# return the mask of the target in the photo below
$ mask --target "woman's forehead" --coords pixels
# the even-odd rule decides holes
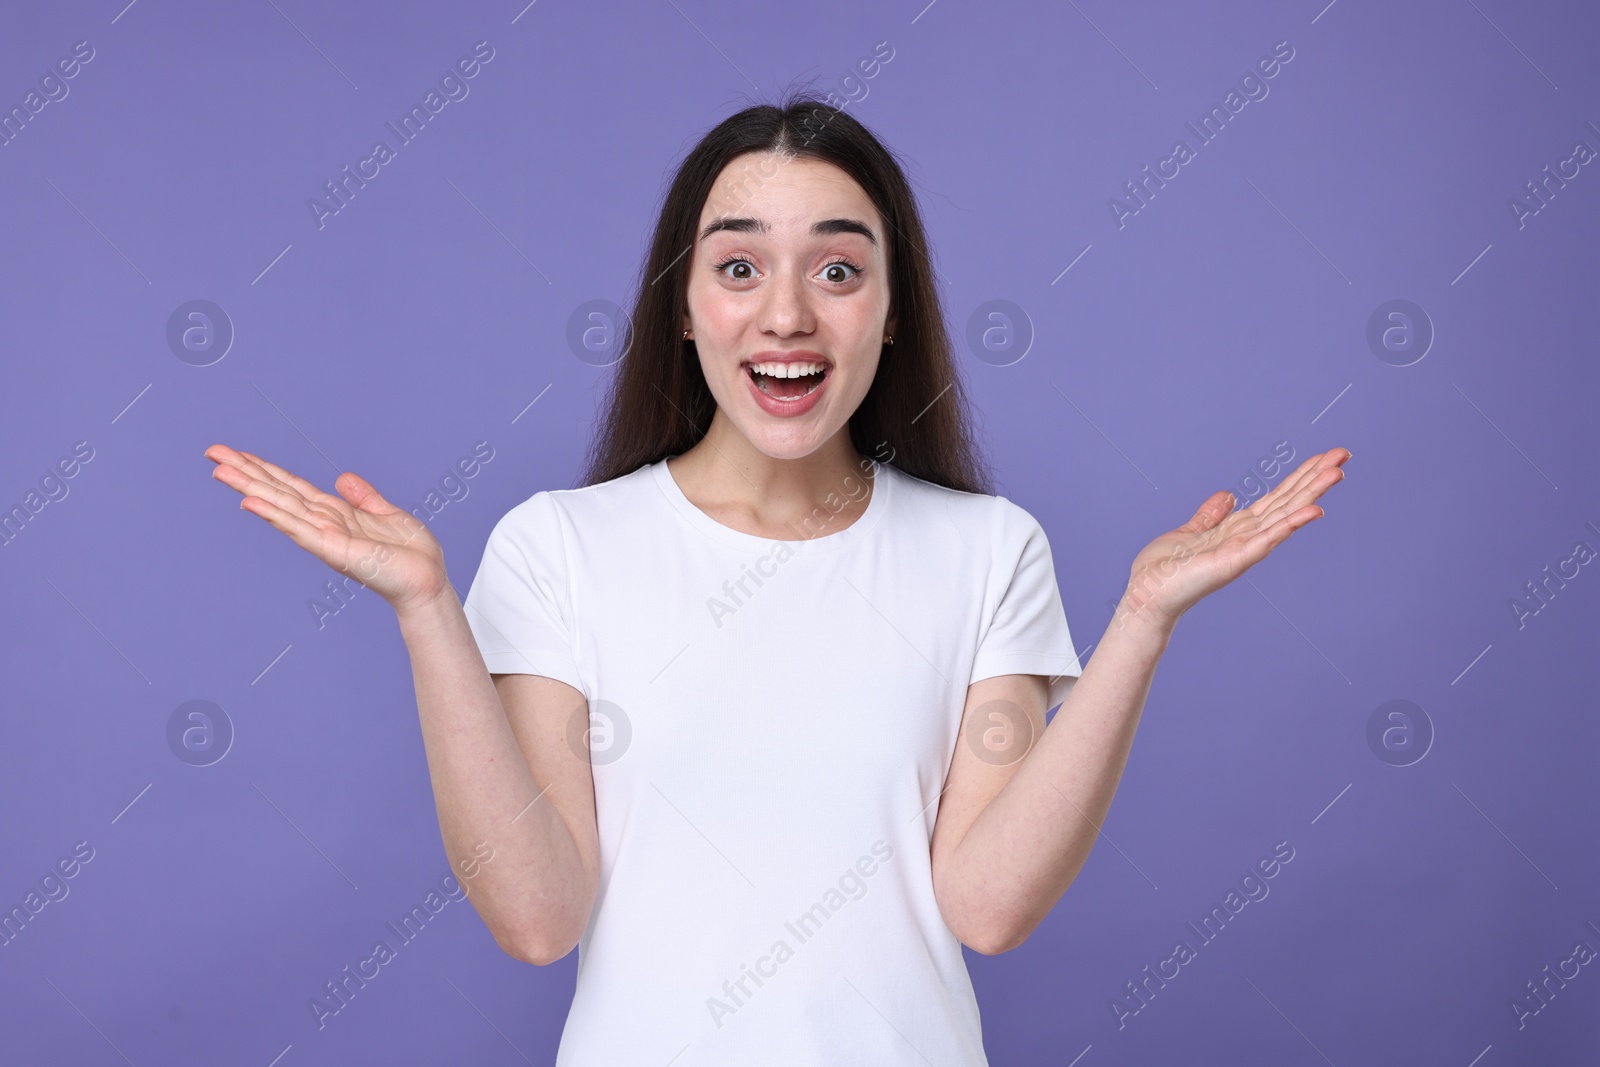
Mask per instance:
[[[875,231],[879,230],[877,213],[871,201],[859,184],[838,166],[821,160],[798,158],[775,153],[746,154],[730,162],[719,175],[701,210],[700,232],[719,218],[753,220],[722,228],[765,235],[809,235],[815,223],[834,218],[856,218]]]

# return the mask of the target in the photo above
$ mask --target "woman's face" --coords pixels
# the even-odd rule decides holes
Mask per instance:
[[[795,459],[808,455],[844,429],[874,380],[884,336],[892,331],[886,230],[871,200],[854,180],[833,164],[766,151],[738,156],[724,168],[702,210],[690,262],[685,328],[695,342],[702,370],[720,412],[757,450],[773,458]]]

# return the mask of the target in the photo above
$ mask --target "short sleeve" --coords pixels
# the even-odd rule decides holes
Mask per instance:
[[[592,698],[578,668],[575,618],[573,613],[561,510],[548,492],[540,492],[505,514],[490,533],[478,570],[463,605],[467,620],[489,673],[535,674],[567,683]]]
[[[1001,498],[994,539],[995,557],[986,604],[994,606],[981,629],[970,682],[1006,674],[1039,674],[1049,680],[1047,709],[1059,705],[1082,668],[1071,638],[1055,574],[1051,550],[1044,530],[1028,512],[1008,500]]]

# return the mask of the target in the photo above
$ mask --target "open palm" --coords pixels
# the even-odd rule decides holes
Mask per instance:
[[[1138,615],[1170,626],[1200,599],[1231,582],[1261,560],[1299,528],[1325,514],[1315,501],[1345,476],[1341,466],[1352,453],[1340,447],[1308,458],[1294,473],[1249,506],[1235,511],[1232,494],[1221,490],[1207,499],[1187,523],[1155,539],[1136,556],[1119,621]]]
[[[310,482],[251,453],[216,444],[204,451],[217,465],[212,476],[244,494],[240,507],[269,522],[301,547],[341,573],[355,577],[400,610],[439,595],[448,584],[441,545],[423,523],[407,511],[390,504],[366,480],[350,471],[340,474],[334,484],[339,497],[322,491]]]

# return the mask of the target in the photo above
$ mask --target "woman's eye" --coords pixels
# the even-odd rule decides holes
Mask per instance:
[[[755,276],[754,268],[750,261],[735,257],[723,261],[714,265],[713,269],[731,280],[741,281],[752,280]],[[862,268],[851,262],[842,260],[828,264],[823,270],[823,276],[829,281],[835,284],[844,284],[852,281],[862,273]],[[842,277],[838,276],[842,272],[848,272]],[[733,268],[733,273],[728,273],[729,268]]]

